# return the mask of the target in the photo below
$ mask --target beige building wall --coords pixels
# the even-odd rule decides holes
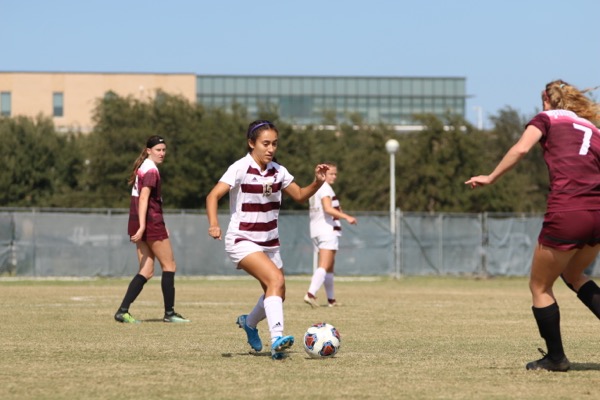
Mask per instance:
[[[191,102],[196,103],[196,74],[190,74],[100,73],[16,72],[0,72],[0,92],[9,92],[11,96],[11,116],[25,116],[34,117],[40,114],[52,117],[58,130],[77,130],[88,133],[93,127],[92,114],[98,100],[103,98],[106,92],[112,91],[121,96],[133,96],[141,100],[153,99],[159,89],[170,94],[183,96]],[[53,96],[55,92],[63,93],[63,117],[53,117]]]

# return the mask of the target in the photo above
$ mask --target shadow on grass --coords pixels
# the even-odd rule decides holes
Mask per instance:
[[[271,352],[269,351],[257,352],[252,352],[248,351],[250,352],[232,353],[223,353],[220,355],[224,358],[230,358],[240,356],[266,357],[271,357]],[[288,351],[287,353],[286,351],[284,358],[287,358],[294,354],[299,353],[300,352],[292,351]],[[311,358],[307,357],[305,358],[309,359]]]
[[[249,356],[260,357],[271,356],[271,352],[247,352],[243,353],[221,353],[222,357],[227,358],[235,357],[240,356]]]
[[[571,371],[582,371],[591,370],[600,371],[600,364],[598,363],[571,363]]]

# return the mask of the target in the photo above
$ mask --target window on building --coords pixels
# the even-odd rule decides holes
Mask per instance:
[[[54,92],[53,95],[53,116],[56,117],[63,117],[64,115],[64,100],[63,96],[64,96],[62,92]]]
[[[9,92],[0,92],[0,116],[11,116],[11,93]]]

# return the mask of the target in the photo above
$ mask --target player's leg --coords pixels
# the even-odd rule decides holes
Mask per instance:
[[[529,285],[531,291],[533,303],[532,310],[541,336],[545,341],[548,351],[547,355],[541,350],[544,355],[542,359],[528,363],[526,369],[543,369],[555,371],[566,371],[571,366],[564,353],[560,328],[560,311],[553,292],[553,284],[567,266],[577,250],[562,251],[548,247],[542,244],[538,244],[535,249],[531,270]]]
[[[257,324],[266,318],[266,314],[264,306],[264,294],[262,294],[251,312],[246,315],[241,315],[238,317],[236,322],[239,327],[244,329],[247,335],[248,342],[254,351],[261,351],[263,346],[258,333]],[[264,286],[262,290],[265,290]]]
[[[330,250],[319,248],[318,251],[318,266],[312,275],[310,284],[307,292],[304,297],[304,302],[308,304],[314,308],[320,307],[316,300],[316,294],[324,283],[328,268],[331,261]]]
[[[585,269],[595,260],[600,250],[600,244],[593,246],[586,246],[578,251],[573,257],[561,275],[566,284],[577,293],[577,297],[600,319],[600,289],[596,283],[584,274]]]
[[[320,288],[325,284],[327,273],[332,273],[335,259],[335,252],[337,248],[337,236],[320,236],[313,239],[313,243],[318,253],[318,267],[313,273],[309,287],[304,297],[304,302],[317,309],[319,305],[316,299],[316,294]],[[329,293],[332,287],[330,281],[328,286],[326,286],[326,293],[330,299]]]
[[[162,270],[161,285],[164,303],[165,314],[163,318],[164,322],[191,322],[179,314],[175,312],[174,306],[175,300],[175,288],[174,281],[176,270],[176,265],[169,237],[165,239],[151,242],[150,243],[151,248],[159,262]]]
[[[328,306],[331,307],[339,306],[341,304],[336,301],[334,283],[334,277],[335,259],[337,251],[335,250],[329,250],[330,254],[330,260],[325,276],[324,285],[328,301]]]
[[[328,306],[331,307],[339,306],[341,304],[336,301],[334,286],[334,277],[335,259],[339,245],[339,236],[335,235],[330,237],[326,243],[324,243],[324,247],[328,249],[329,252],[328,257],[326,264],[326,274],[324,284],[327,296],[328,302]]]
[[[271,346],[272,358],[277,359],[283,358],[283,351],[293,345],[295,339],[291,336],[284,336],[284,326],[283,301],[285,298],[285,278],[283,273],[281,260],[277,252],[275,257],[271,257],[263,252],[255,252],[246,256],[239,262],[238,266],[259,281],[264,291],[264,298],[263,303],[267,321],[271,337]]]
[[[144,286],[153,275],[154,269],[154,254],[147,243],[143,241],[136,243],[136,252],[139,264],[139,269],[138,274],[134,276],[130,283],[120,306],[114,317],[117,322],[132,323],[140,322],[133,318],[129,312],[130,305],[132,304],[142,291]]]

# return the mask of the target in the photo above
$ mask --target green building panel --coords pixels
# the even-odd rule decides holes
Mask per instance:
[[[327,123],[333,120],[338,123],[348,123],[352,115],[359,115],[367,124],[377,124],[381,123],[400,127],[415,125],[414,114],[429,113],[442,117],[447,113],[455,114],[465,117],[466,101],[466,79],[462,77],[345,77],[323,76],[263,76],[197,75],[197,102],[207,107],[230,109],[234,103],[244,106],[252,118],[256,117],[261,109],[276,109],[283,120],[298,125],[315,125]]]

